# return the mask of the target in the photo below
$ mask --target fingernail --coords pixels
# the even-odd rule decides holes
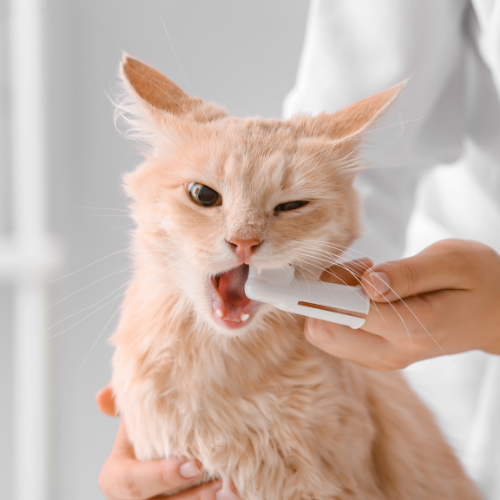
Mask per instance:
[[[238,500],[238,497],[228,488],[223,487],[223,488],[216,493],[216,500]]]
[[[374,290],[374,297],[379,296],[384,294],[390,290],[390,283],[389,278],[386,273],[382,272],[371,273],[371,276],[370,276]]]
[[[196,463],[192,461],[188,461],[181,465],[179,469],[180,474],[185,478],[191,478],[196,476],[200,474],[201,469],[198,467]]]

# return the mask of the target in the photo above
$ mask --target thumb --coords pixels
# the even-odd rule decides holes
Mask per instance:
[[[118,416],[118,413],[116,409],[114,396],[113,391],[111,384],[109,384],[100,390],[99,390],[96,396],[96,402],[98,407],[101,412],[109,416]]]
[[[462,288],[465,283],[461,283],[462,273],[458,272],[456,259],[450,257],[450,252],[446,245],[440,244],[435,244],[428,247],[418,254],[411,257],[378,265],[364,272],[362,283],[365,290],[372,300],[380,302],[394,301],[414,295],[445,289],[451,289]]]

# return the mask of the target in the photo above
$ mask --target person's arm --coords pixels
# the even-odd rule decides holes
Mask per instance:
[[[142,462],[136,459],[132,445],[129,441],[124,423],[121,422],[112,451],[102,467],[99,479],[99,486],[109,500],[146,500],[156,498],[167,498],[161,494],[182,487],[188,487],[190,483],[202,477],[203,471],[201,463],[182,459],[165,459]],[[230,491],[221,490],[222,486],[221,481],[215,481],[189,490],[174,496],[168,496],[172,500],[234,500],[238,497]],[[117,416],[112,390],[108,385],[97,393],[96,399],[99,409],[108,416]]]
[[[332,323],[308,318],[305,330],[306,338],[314,345],[336,357],[343,358],[374,369],[387,370],[403,368],[416,361],[443,355],[478,349],[500,355],[500,256],[488,246],[473,241],[450,239],[435,243],[413,257],[387,263],[365,270],[360,281],[373,302],[365,324],[361,329],[356,330]],[[348,279],[345,270],[333,268],[323,274],[322,281],[339,282],[332,276],[342,272],[343,282]],[[357,281],[349,273],[351,284]]]

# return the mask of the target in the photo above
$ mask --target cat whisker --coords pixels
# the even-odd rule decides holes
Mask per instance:
[[[328,259],[328,262],[332,265],[337,265],[341,266],[344,264],[339,259],[340,256],[328,251],[320,249],[310,245],[307,245],[306,251],[312,252],[319,256],[321,255],[324,259]],[[341,255],[347,255],[355,260],[353,255],[348,255],[348,252],[345,252]]]
[[[354,277],[359,281],[363,280],[370,284],[374,288],[378,291],[371,282],[364,278],[363,274],[354,271],[347,266],[340,263],[333,259],[329,261],[325,256],[321,255],[319,257],[314,254],[307,251],[301,253],[306,254],[306,256],[311,259],[317,260],[323,265],[316,265],[321,269],[340,280],[347,285],[347,283],[334,273],[330,268],[324,269],[324,263],[331,265],[339,266],[347,271]],[[377,304],[373,302],[373,307],[378,310]],[[313,262],[309,264],[314,265]]]
[[[339,266],[341,267],[347,271],[355,278],[359,281],[365,280],[365,279],[362,274],[358,273],[346,266]],[[325,269],[324,272],[331,275],[340,280],[345,284],[347,285],[347,283],[343,280],[335,273],[329,269]],[[378,304],[374,302],[372,302],[371,307],[374,307],[380,314],[382,318],[383,316],[379,309]]]
[[[60,320],[46,329],[43,333],[45,333],[49,331],[61,323],[96,306],[109,297],[130,284],[134,280],[129,280],[124,284],[120,286],[112,292],[93,304],[87,307]],[[73,325],[66,329],[52,336],[46,338],[47,340],[61,335],[67,331],[80,323],[84,320],[89,317],[100,309],[119,297],[120,297],[126,293],[125,292],[107,302]]]
[[[332,247],[342,252],[343,255],[346,255],[354,259],[358,259],[362,257],[366,257],[373,261],[377,261],[378,259],[366,253],[357,250],[350,247],[332,243],[321,240],[306,240],[301,243],[308,244],[312,247],[317,246],[324,245]],[[390,265],[390,263],[386,263],[386,265]]]
[[[373,287],[378,291],[371,282],[369,282],[364,278],[363,274],[355,272],[346,265],[344,265],[336,260],[336,258],[330,258],[323,256],[325,255],[315,256],[318,254],[311,253],[307,249],[306,251],[302,250],[302,253],[306,253],[308,257],[319,261],[323,264],[335,265],[340,267],[348,271],[352,275],[359,281],[364,280],[366,281]],[[347,285],[347,283],[343,280],[330,269],[324,269],[325,266],[316,266],[320,268],[324,270],[324,271],[340,280]],[[374,301],[372,306],[380,313],[378,306]]]
[[[107,305],[119,298],[123,296],[127,292],[124,292],[106,302],[78,321],[62,331],[48,337],[44,340],[49,340],[62,335],[76,326],[103,308]],[[111,293],[104,298],[100,300],[96,303],[61,320],[44,331],[46,332],[56,326],[60,323],[95,306],[95,305],[100,303],[108,297],[112,295],[132,282],[130,281],[119,287]]]
[[[125,287],[132,283],[133,279],[131,279],[98,301],[91,305],[60,320],[56,323],[47,328],[43,333],[45,333],[58,325],[63,322],[96,306],[106,299]],[[80,323],[101,309],[114,300],[126,294],[127,290],[116,297],[108,301],[74,324],[61,332],[46,338],[48,340],[61,335]],[[188,256],[183,258],[179,261],[173,264],[169,265],[164,269],[155,274],[151,277],[145,282],[147,283],[153,280],[164,272],[168,270],[172,265],[176,265],[190,257]],[[160,262],[164,262],[168,257],[166,257]]]
[[[324,270],[322,266],[316,265],[313,263],[308,262],[304,260],[305,263],[311,265],[321,270],[319,271],[325,272],[330,275],[341,281],[344,285],[349,286],[345,281],[332,271],[329,269]],[[372,303],[371,307],[373,307],[380,313],[382,318],[383,318],[383,316],[380,311],[376,303]],[[321,281],[320,277],[316,276],[316,278],[320,281]]]
[[[133,268],[133,265],[128,267],[112,273],[104,277],[102,277],[89,284],[86,285],[76,291],[71,293],[63,298],[55,302],[46,308],[46,310],[48,310],[60,303],[64,301],[86,289],[108,278],[128,270]]]
[[[329,274],[335,277],[341,281],[344,285],[349,286],[346,282],[332,271],[328,270],[325,270],[324,267],[319,265],[312,262],[307,261],[303,258],[301,258],[302,261],[307,264],[314,267],[318,268],[321,272],[322,273],[326,271]],[[311,271],[309,270],[317,279],[323,283],[325,283],[320,280],[320,276],[318,276]],[[306,257],[310,259],[310,258],[315,259],[315,257],[310,255],[306,255]],[[357,296],[361,296],[361,294],[360,293],[356,291]],[[325,288],[327,288],[326,286],[325,284]]]
[[[309,269],[306,270],[313,275],[318,281],[324,284],[326,290],[331,294],[333,299],[335,300],[335,297],[333,293],[327,286],[325,282],[321,281],[319,276],[317,275]],[[303,262],[311,266],[316,267],[322,271],[322,268],[319,266],[315,266],[313,263],[305,261],[306,260],[302,259]],[[348,284],[343,280],[341,279],[342,278],[336,277],[341,281],[346,285]],[[307,269],[306,268],[297,264],[299,271],[301,267],[305,269]],[[307,279],[306,277],[306,281],[308,281]]]
[[[128,214],[87,214],[93,217],[130,217],[130,215]]]
[[[428,330],[423,324],[414,312],[406,303],[403,298],[402,299],[393,288],[389,286],[389,290],[393,292],[396,296],[399,301],[406,307],[411,314],[416,320],[426,333],[436,345],[439,349],[445,356],[449,356],[448,354],[442,347],[435,338]],[[391,301],[385,298],[383,294],[380,295],[385,299],[387,303],[392,305]],[[373,287],[373,283],[369,282],[372,287]],[[398,316],[401,317],[398,312]]]
[[[47,284],[62,280],[63,279],[67,278],[76,274],[110,257],[124,252],[130,250],[131,246],[127,248],[123,249],[112,253],[93,262],[83,267],[76,271],[70,273],[64,276],[45,282],[44,284]]]
[[[342,266],[343,264],[340,259],[339,261],[340,255],[335,253],[326,251],[315,247],[311,245],[307,245],[305,249],[303,246],[300,250],[307,251],[311,252],[318,256],[320,256],[331,265],[335,265]],[[349,255],[347,251],[341,254],[343,255],[347,255],[354,260],[356,260],[355,256]]]
[[[298,264],[295,264],[294,267],[295,267],[295,265],[299,266],[295,268],[297,269],[300,272],[306,281],[307,284],[307,280],[308,282],[306,275],[302,272],[301,266],[304,269],[303,267]],[[310,291],[310,288],[309,289]]]
[[[129,210],[115,208],[101,207],[89,207],[73,206],[73,208],[88,210],[101,210],[118,211],[125,212],[128,214],[132,213]]]
[[[89,352],[80,367],[79,370],[80,371],[90,356],[93,350],[106,329],[113,319],[118,313],[121,310],[122,306],[120,305],[107,322],[94,342]],[[116,301],[118,298],[117,296],[114,300]]]

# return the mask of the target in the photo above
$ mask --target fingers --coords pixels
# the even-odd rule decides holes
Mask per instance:
[[[110,384],[108,384],[97,393],[96,398],[96,402],[98,407],[101,412],[109,416],[119,416],[116,410],[114,396],[112,388]]]
[[[370,298],[375,301],[392,301],[418,294],[444,289],[462,289],[468,286],[470,280],[473,263],[476,259],[474,251],[477,245],[472,242],[457,240],[444,240],[428,247],[418,254],[412,257],[379,265],[365,272],[363,276],[363,285]]]
[[[315,346],[333,356],[351,361],[370,368],[389,369],[390,367],[385,367],[381,361],[390,358],[391,345],[388,341],[381,337],[362,330],[354,330],[349,327],[315,319],[308,318],[305,327],[305,334],[308,341]]]
[[[202,476],[203,472],[200,463],[179,459],[167,459],[142,462],[136,460],[133,448],[128,439],[124,422],[121,422],[112,452],[103,466],[99,479],[99,485],[104,494],[111,500],[145,500],[180,487],[185,487]]]
[[[451,239],[438,242],[428,247],[415,256],[400,260],[382,264],[372,268],[372,261],[367,258],[357,259],[341,265],[335,265],[324,271],[321,277],[322,281],[341,284],[346,284],[351,286],[362,284],[370,298],[380,302],[393,301],[413,295],[449,288],[463,289],[469,283],[477,253],[484,245],[468,241]]]
[[[451,239],[441,241],[427,248],[416,256],[380,265],[365,271],[361,283],[373,302],[365,323],[360,330],[352,330],[346,327],[316,320],[308,320],[306,324],[306,334],[309,341],[330,354],[376,369],[391,369],[402,368],[413,362],[445,354],[452,354],[480,348],[487,352],[500,352],[500,343],[498,335],[498,318],[500,257],[495,251],[483,244],[471,241]]]
[[[406,336],[416,334],[426,330],[431,326],[431,321],[439,307],[440,301],[430,301],[424,296],[412,297],[399,301],[373,304],[369,311],[362,329],[374,334],[382,336],[394,342],[404,332]]]
[[[222,485],[221,481],[216,481],[187,491],[173,496],[168,496],[169,500],[231,500],[221,497],[219,493],[221,489]],[[166,496],[161,496],[159,497],[155,497],[155,500],[165,500]]]
[[[446,325],[449,321],[449,311],[458,305],[459,309],[464,307],[467,292],[460,290],[444,290],[385,304],[378,303],[371,308],[362,329],[355,330],[348,327],[324,321],[308,319],[305,328],[307,340],[317,347],[334,356],[352,361],[364,366],[380,370],[401,369],[416,361],[444,354],[452,354],[465,349],[458,337],[453,335],[451,345]]]
[[[338,284],[343,284],[351,286],[359,285],[361,277],[373,264],[371,260],[367,258],[363,258],[344,263],[346,264],[332,266],[323,272],[321,276],[321,281]]]
[[[118,494],[117,498],[135,500],[144,500],[180,487],[189,485],[197,477],[185,478],[180,475],[180,467],[183,465],[181,461],[174,459],[164,459],[146,462],[142,462],[131,460],[127,463],[121,464],[121,468],[114,478],[113,493]],[[201,477],[201,471],[196,475]],[[105,491],[105,485],[100,487]]]

